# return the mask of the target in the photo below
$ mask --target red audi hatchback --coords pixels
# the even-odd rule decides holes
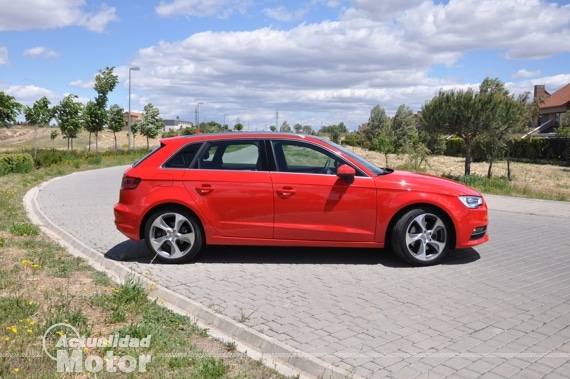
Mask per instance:
[[[225,133],[221,134],[202,134],[163,139],[157,148],[126,171],[122,180],[119,202],[114,207],[115,225],[125,236],[138,241],[144,239],[151,252],[164,262],[182,262],[190,260],[207,245],[294,246],[378,248],[388,247],[410,264],[421,266],[436,264],[451,250],[472,247],[487,241],[488,210],[483,197],[477,191],[456,182],[433,176],[380,168],[345,148],[318,137],[285,133]]]

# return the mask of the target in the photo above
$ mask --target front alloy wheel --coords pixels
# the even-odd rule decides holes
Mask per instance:
[[[409,211],[400,217],[392,230],[391,239],[393,248],[397,255],[413,265],[420,266],[434,265],[440,262],[446,254],[450,248],[451,235],[452,231],[448,225],[446,220],[438,211],[426,208],[417,208]]]
[[[203,244],[203,239],[201,229],[195,217],[187,211],[181,208],[175,207],[170,207],[155,211],[148,219],[145,225],[144,233],[145,241],[149,250],[161,260],[168,263],[176,263],[189,261],[196,256],[201,249]]]

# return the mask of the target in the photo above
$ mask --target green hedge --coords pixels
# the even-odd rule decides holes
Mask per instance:
[[[0,176],[6,175],[12,173],[26,173],[32,171],[34,168],[34,161],[31,155],[26,153],[19,153],[17,154],[0,154]]]
[[[511,150],[510,155],[514,159],[532,162],[545,162],[570,163],[570,138],[527,138],[525,139],[517,139],[511,142],[510,146]],[[463,140],[457,137],[453,137],[446,140],[446,149],[444,154],[448,156],[465,157],[465,144]],[[473,161],[483,161],[487,159],[482,141],[476,139],[472,146],[472,155]],[[499,159],[503,157],[495,157]]]

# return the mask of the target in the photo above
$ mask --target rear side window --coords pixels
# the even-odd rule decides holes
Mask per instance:
[[[241,140],[237,141],[220,141],[210,142],[201,152],[194,167],[198,169],[215,170],[242,170],[257,171],[261,170],[260,150],[259,147],[260,142],[253,140]]]
[[[198,143],[194,143],[184,147],[183,149],[179,151],[169,159],[167,161],[162,167],[169,168],[176,168],[185,169],[189,168],[194,159],[202,144]]]

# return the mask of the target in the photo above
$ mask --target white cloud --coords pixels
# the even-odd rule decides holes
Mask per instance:
[[[274,8],[267,8],[263,10],[263,13],[270,18],[275,20],[288,22],[295,18],[295,15],[287,10],[285,7],[281,6],[280,7]]]
[[[389,20],[402,14],[408,10],[414,8],[425,2],[423,0],[351,0],[351,7],[346,12],[345,17],[355,19],[367,19],[379,21],[384,20]]]
[[[89,89],[94,87],[94,80],[89,82],[85,82],[81,80],[75,80],[77,81],[73,81],[68,84],[69,86],[84,89]]]
[[[8,48],[4,46],[0,46],[0,66],[9,64],[8,49]]]
[[[25,50],[23,54],[25,57],[34,58],[44,58],[48,59],[52,58],[56,58],[60,56],[60,53],[45,47],[36,47]]]
[[[541,75],[541,70],[529,71],[525,69],[520,69],[522,70],[517,71],[512,77],[516,79],[519,78],[529,78],[536,77]]]
[[[49,29],[73,26],[81,26],[95,32],[103,32],[107,24],[111,22],[118,21],[115,8],[102,4],[98,12],[95,13],[85,12],[85,0],[20,0],[16,1],[3,2],[0,14],[0,31],[19,31],[37,29]]]
[[[7,94],[16,98],[18,102],[24,105],[32,106],[34,102],[43,97],[47,97],[51,102],[58,101],[63,97],[54,92],[50,90],[33,85],[28,85],[26,86],[10,86],[4,89],[3,92],[7,93]]]
[[[173,0],[169,2],[161,1],[159,5],[155,7],[156,13],[161,16],[175,16],[179,15],[183,16],[200,17],[206,17],[216,15],[223,18],[235,12],[244,13],[252,4],[252,0]]]
[[[537,59],[551,56],[557,53],[570,50],[570,30],[568,22],[570,18],[570,5],[560,6],[555,3],[547,3],[536,0],[450,0],[447,5],[425,2],[415,8],[409,9],[397,18],[397,23],[403,30],[403,38],[416,41],[417,46],[432,51],[464,51],[483,49],[496,49],[506,51],[505,57],[509,59]]]

